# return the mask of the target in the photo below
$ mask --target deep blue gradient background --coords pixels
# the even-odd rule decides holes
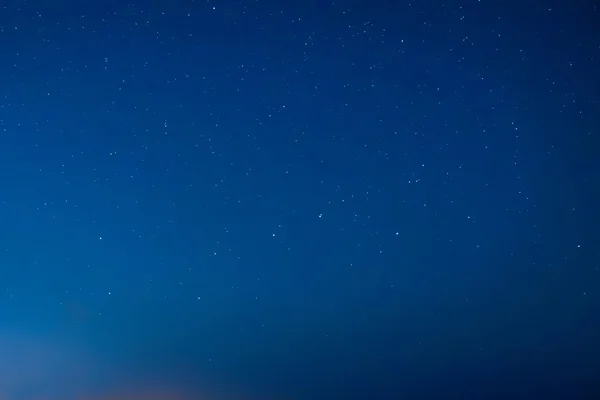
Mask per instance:
[[[298,399],[503,398],[592,398],[600,381],[600,213],[600,105],[600,12],[593,2],[515,1],[402,2],[398,1],[21,1],[7,0],[0,10],[0,393],[8,399],[66,398],[110,393],[126,387],[137,393],[158,384],[186,392],[190,398],[233,392],[244,398]]]

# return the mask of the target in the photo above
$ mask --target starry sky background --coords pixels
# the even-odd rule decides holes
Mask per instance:
[[[448,398],[503,398],[507,395],[591,395],[600,372],[600,233],[598,229],[600,196],[600,77],[600,11],[592,2],[460,0],[456,1],[126,1],[7,0],[0,10],[0,393],[9,400],[140,398],[157,388],[185,399],[347,399]]]

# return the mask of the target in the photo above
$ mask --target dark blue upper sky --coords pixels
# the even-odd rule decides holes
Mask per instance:
[[[600,231],[600,102],[600,10],[590,2],[470,0],[458,1],[225,1],[7,0],[0,10],[0,396],[24,400],[124,390],[143,391],[158,383],[198,396],[205,391],[238,393],[246,400],[268,395],[284,399],[379,399],[499,396],[590,394],[600,370]]]

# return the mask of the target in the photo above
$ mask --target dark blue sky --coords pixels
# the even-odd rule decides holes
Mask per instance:
[[[0,11],[0,398],[25,400],[97,395],[129,390],[139,394],[158,385],[187,393],[189,398],[233,392],[245,399],[305,399],[506,398],[591,396],[600,373],[600,230],[600,104],[600,10],[590,2],[529,1],[215,1],[8,1]]]

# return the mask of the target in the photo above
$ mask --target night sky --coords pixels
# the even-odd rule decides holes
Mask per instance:
[[[138,399],[239,399],[243,400],[589,398],[600,391],[600,292],[600,11],[594,2],[469,0],[443,1],[256,0],[228,1],[6,0],[0,7],[0,396],[3,400]],[[145,397],[160,388],[166,397]]]

